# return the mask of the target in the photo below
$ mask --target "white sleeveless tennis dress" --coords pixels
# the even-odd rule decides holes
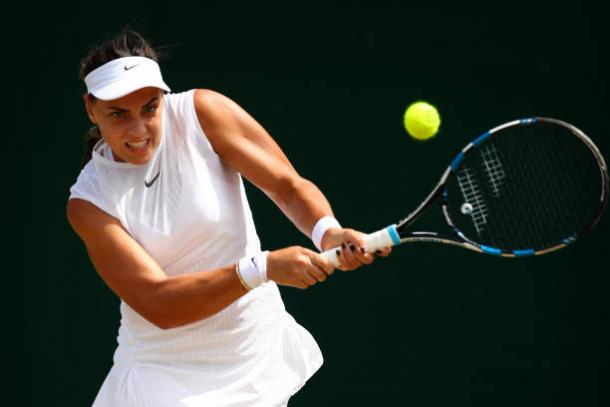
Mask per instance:
[[[185,326],[164,330],[147,321],[122,301],[120,308],[122,318],[113,365],[94,402],[93,407],[191,407],[284,406],[288,400],[322,364],[322,355],[313,337],[286,312],[276,284],[268,282],[248,293],[215,315]],[[194,90],[178,94],[169,94],[164,97],[163,132],[161,143],[150,162],[142,166],[114,161],[109,147],[101,140],[94,149],[92,159],[84,168],[70,191],[70,197],[87,200],[120,221],[133,238],[155,259],[168,276],[213,269],[233,263],[245,255],[260,251],[260,246],[240,174],[222,162],[211,146],[199,124],[194,107]]]

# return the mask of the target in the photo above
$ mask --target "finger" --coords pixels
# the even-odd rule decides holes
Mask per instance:
[[[342,270],[343,271],[348,271],[354,269],[354,268],[349,262],[346,257],[346,256],[350,250],[346,245],[346,249],[338,249],[337,252],[337,258],[340,264],[338,268]]]
[[[322,282],[326,280],[328,276],[323,270],[316,266],[316,265],[312,264],[310,268],[309,267],[307,271],[316,281],[317,282]]]
[[[352,229],[346,229],[346,235],[351,243],[352,242],[352,250],[358,262],[357,268],[358,267],[365,264],[371,264],[374,260],[375,256],[371,253],[367,253],[365,248],[366,246],[365,235],[360,232],[356,231]]]
[[[371,264],[374,260],[374,255],[370,253],[365,252],[365,251],[364,247],[360,247],[359,249],[355,249],[354,252],[355,256],[361,264],[367,264],[365,265]]]
[[[310,286],[302,282],[298,281],[293,284],[293,287],[304,290],[305,289],[306,289]]]
[[[358,267],[370,264],[374,261],[374,255],[366,252],[364,246],[358,246],[354,244],[351,244],[350,247],[352,253],[353,253],[354,257],[358,264],[355,266]]]
[[[364,254],[359,255],[359,259],[363,264],[368,265],[372,264],[374,262],[375,258],[376,257],[372,254],[368,253],[364,253]]]
[[[310,257],[311,262],[316,266],[322,270],[325,274],[329,276],[333,274],[335,266],[323,256],[320,254],[316,253],[312,251]]]
[[[300,271],[300,281],[308,286],[312,286],[316,284],[317,282],[316,278],[315,278],[311,275],[307,269],[305,269]]]
[[[387,247],[377,250],[375,253],[376,255],[382,257],[388,257],[392,250],[391,247]]]
[[[358,267],[362,264],[357,260],[355,253],[354,254],[355,246],[350,242],[342,243],[342,248],[341,253],[344,260],[343,264],[347,266],[348,268],[353,269]]]
[[[366,245],[365,238],[364,240],[365,235],[352,229],[345,229],[345,240],[351,242],[355,249],[364,252]]]

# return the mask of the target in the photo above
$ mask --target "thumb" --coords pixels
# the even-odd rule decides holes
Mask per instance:
[[[324,271],[325,273],[329,275],[333,273],[335,268],[331,261],[330,261],[323,255],[318,253],[312,252],[310,258],[313,264]]]

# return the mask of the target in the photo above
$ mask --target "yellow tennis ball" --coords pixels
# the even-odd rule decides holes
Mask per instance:
[[[404,126],[408,133],[414,138],[418,140],[426,140],[434,136],[437,132],[440,126],[441,122],[439,114],[435,107],[423,101],[419,101],[410,105],[406,110],[404,116]]]

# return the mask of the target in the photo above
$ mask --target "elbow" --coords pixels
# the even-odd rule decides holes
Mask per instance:
[[[178,327],[183,324],[178,322],[171,312],[160,310],[153,311],[149,310],[148,312],[141,314],[146,320],[162,330],[166,330]]]
[[[291,177],[287,177],[281,180],[277,183],[277,192],[273,198],[273,200],[285,206],[289,206],[297,199],[307,196],[309,187],[311,182],[299,176],[295,176]]]
[[[167,330],[180,327],[194,322],[200,319],[206,318],[212,315],[210,311],[198,316],[198,317],[193,319],[189,319],[186,315],[181,316],[176,312],[171,310],[167,310],[167,312],[160,312],[154,315],[151,315],[146,319],[153,324],[158,328],[162,330]]]
[[[212,315],[215,311],[209,307],[205,307],[204,309],[196,308],[190,303],[186,303],[179,297],[177,292],[169,285],[161,283],[155,292],[155,295],[151,295],[145,306],[141,307],[143,311],[141,314],[145,319],[160,329],[167,330],[180,327],[194,322]]]
[[[170,315],[163,311],[163,307],[156,305],[149,305],[145,306],[141,306],[137,308],[132,307],[140,316],[150,323],[163,330],[169,329],[173,327],[173,322]]]
[[[140,301],[139,304],[135,304],[132,307],[139,315],[150,323],[163,330],[174,328],[180,326],[180,324],[177,320],[177,316],[175,310],[173,310],[168,301],[164,299],[160,292],[157,290],[155,295],[147,295],[145,300]]]
[[[154,325],[162,330],[167,330],[181,326],[178,324],[176,324],[172,321],[168,319],[167,320],[163,319],[160,319],[153,322]]]
[[[172,306],[171,301],[164,300],[162,295],[155,296],[154,301],[150,301],[147,306],[145,306],[141,315],[148,321],[157,327],[163,330],[166,330],[178,327],[186,323],[180,318],[180,315],[176,306]]]
[[[141,314],[142,317],[152,324],[159,328],[163,330],[171,329],[173,326],[172,319],[168,313],[164,313],[161,307],[157,306],[156,307],[152,307]]]

